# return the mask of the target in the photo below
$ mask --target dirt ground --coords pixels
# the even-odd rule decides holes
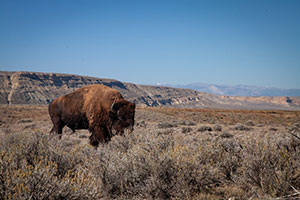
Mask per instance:
[[[137,199],[269,199],[286,199],[299,198],[300,181],[300,111],[199,109],[151,108],[136,108],[135,128],[133,133],[127,133],[123,136],[114,136],[110,142],[95,149],[88,144],[90,133],[86,130],[77,130],[74,134],[67,126],[63,130],[63,136],[60,140],[53,135],[49,136],[52,125],[48,112],[47,106],[17,105],[0,105],[0,167],[0,173],[8,176],[0,177],[3,187],[0,188],[0,199],[5,199],[12,195],[26,199],[33,196],[38,200],[52,195],[55,200],[60,194],[66,199]]]
[[[187,109],[165,108],[137,108],[135,119],[135,132],[147,132],[150,134],[154,132],[159,133],[177,135],[209,134],[216,135],[229,134],[234,136],[253,135],[262,135],[268,133],[272,133],[276,135],[287,132],[292,128],[294,124],[300,123],[300,111],[283,111],[269,110],[265,111],[259,110],[237,110],[203,109]],[[52,123],[48,114],[48,110],[47,106],[19,105],[0,105],[0,133],[4,134],[12,132],[38,132],[49,133],[52,127]],[[78,130],[74,133],[66,127],[63,130],[63,137],[69,137],[81,139],[81,142],[87,142],[87,139],[90,134],[87,130]]]

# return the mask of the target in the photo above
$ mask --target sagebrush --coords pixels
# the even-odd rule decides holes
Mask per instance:
[[[97,150],[89,145],[79,143],[71,137],[65,137],[61,140],[41,131],[32,133],[10,133],[1,136],[0,157],[0,199],[99,199],[103,198],[112,199],[226,199],[233,197],[240,199],[260,199],[293,195],[300,190],[300,143],[299,139],[287,133],[281,138],[275,137],[269,133],[260,138],[242,137],[237,138],[228,133],[216,136],[199,132],[195,134],[165,134],[141,132],[135,132],[124,137],[115,136],[110,143],[100,146]]]

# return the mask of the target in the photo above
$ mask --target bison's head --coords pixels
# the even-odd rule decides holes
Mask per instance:
[[[118,134],[123,134],[125,129],[129,130],[131,133],[133,130],[134,124],[135,108],[135,104],[128,101],[122,99],[117,101],[112,104],[110,112],[110,117],[112,121],[112,131],[118,132],[116,133]]]

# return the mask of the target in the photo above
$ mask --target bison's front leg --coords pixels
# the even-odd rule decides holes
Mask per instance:
[[[90,144],[96,147],[98,147],[99,143],[104,143],[109,141],[110,140],[109,133],[106,128],[101,127],[97,126],[95,127],[91,130],[89,130],[93,133],[92,134],[90,137]]]

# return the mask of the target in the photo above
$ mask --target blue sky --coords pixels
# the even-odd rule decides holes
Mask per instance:
[[[35,0],[18,1],[14,0],[0,0],[0,70],[19,71],[30,71],[68,73],[115,79],[123,81],[144,84],[166,83],[173,84],[185,84],[195,82],[234,85],[238,84],[264,86],[284,88],[300,88],[300,0],[209,0],[205,1],[197,0],[135,0]]]

